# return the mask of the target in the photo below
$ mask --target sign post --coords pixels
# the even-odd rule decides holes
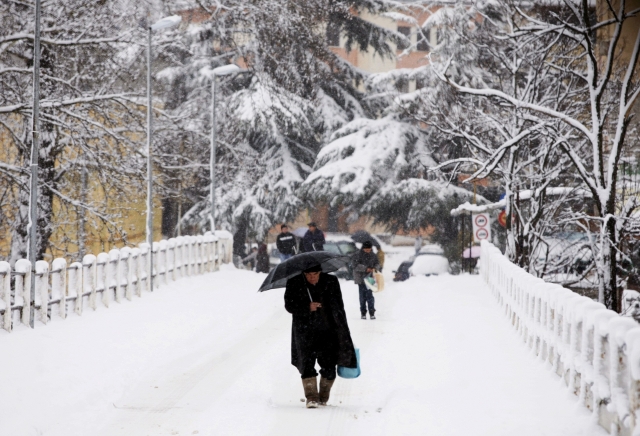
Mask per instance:
[[[478,213],[476,214],[472,214],[473,233],[473,237],[476,242],[479,242],[483,240],[490,240],[491,238],[490,217],[488,213]]]

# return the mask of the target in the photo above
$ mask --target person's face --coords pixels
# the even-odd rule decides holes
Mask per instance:
[[[315,285],[319,280],[320,272],[305,272],[304,274],[307,281],[309,283],[313,285]]]
[[[366,253],[370,253],[372,250],[372,248],[363,248],[363,251]]]
[[[285,226],[281,228],[281,233],[284,233],[288,232],[288,227]]]
[[[316,227],[314,226],[309,226],[309,229],[311,232],[315,232],[316,231]]]

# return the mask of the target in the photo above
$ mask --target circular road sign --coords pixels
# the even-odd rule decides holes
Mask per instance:
[[[476,226],[481,227],[486,227],[488,223],[488,221],[487,216],[483,214],[480,214],[475,216],[475,222]]]
[[[489,235],[489,231],[485,228],[478,228],[475,234],[476,238],[476,240],[484,240],[488,239]]]

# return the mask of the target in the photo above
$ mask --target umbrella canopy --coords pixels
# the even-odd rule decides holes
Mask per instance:
[[[303,238],[306,233],[308,230],[309,229],[304,227],[300,227],[296,229],[292,231],[293,232],[291,233],[300,238]]]
[[[288,279],[295,276],[312,267],[320,265],[325,273],[332,272],[337,270],[349,262],[352,259],[348,256],[321,251],[315,251],[296,255],[277,265],[268,275],[261,286],[259,292],[265,291],[271,289],[285,287]]]
[[[351,238],[354,242],[363,243],[367,241],[371,241],[372,245],[379,249],[380,249],[380,244],[375,237],[374,237],[369,233],[363,230],[359,230],[352,235]]]
[[[466,259],[467,258],[479,258],[481,254],[481,247],[479,246],[472,246],[471,249],[467,248],[463,251],[463,253],[462,257]]]

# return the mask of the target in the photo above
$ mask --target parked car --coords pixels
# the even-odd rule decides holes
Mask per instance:
[[[357,251],[357,247],[353,241],[343,240],[338,241],[326,241],[324,245],[324,251],[344,255],[351,256]],[[351,264],[349,264],[332,273],[339,278],[343,278],[347,280],[353,280],[353,272]]]
[[[434,275],[445,274],[450,272],[450,268],[448,259],[442,255],[438,254],[418,253],[412,265],[409,269],[410,274],[414,276],[423,275],[429,276]]]
[[[440,255],[444,255],[444,250],[439,245],[433,244],[429,244],[421,247],[418,253],[419,255],[426,254]]]
[[[393,271],[394,275],[393,281],[403,281],[407,280],[410,276],[410,272],[409,270],[413,263],[413,261],[405,261],[401,263],[396,271]]]
[[[536,261],[536,267],[540,270],[546,270],[546,275],[551,274],[572,274],[581,275],[587,270],[593,259],[593,255],[588,235],[582,232],[571,232],[567,231],[558,233],[551,235],[544,235],[544,242],[537,245],[532,256]]]
[[[443,254],[444,252],[442,248],[436,245],[428,245],[423,247],[418,253],[402,263],[394,273],[394,281],[404,281],[413,275],[436,275],[450,272],[450,268],[448,260]]]
[[[269,264],[272,269],[274,267],[281,263],[280,257],[279,256],[280,254],[277,248],[274,247],[269,250]]]

